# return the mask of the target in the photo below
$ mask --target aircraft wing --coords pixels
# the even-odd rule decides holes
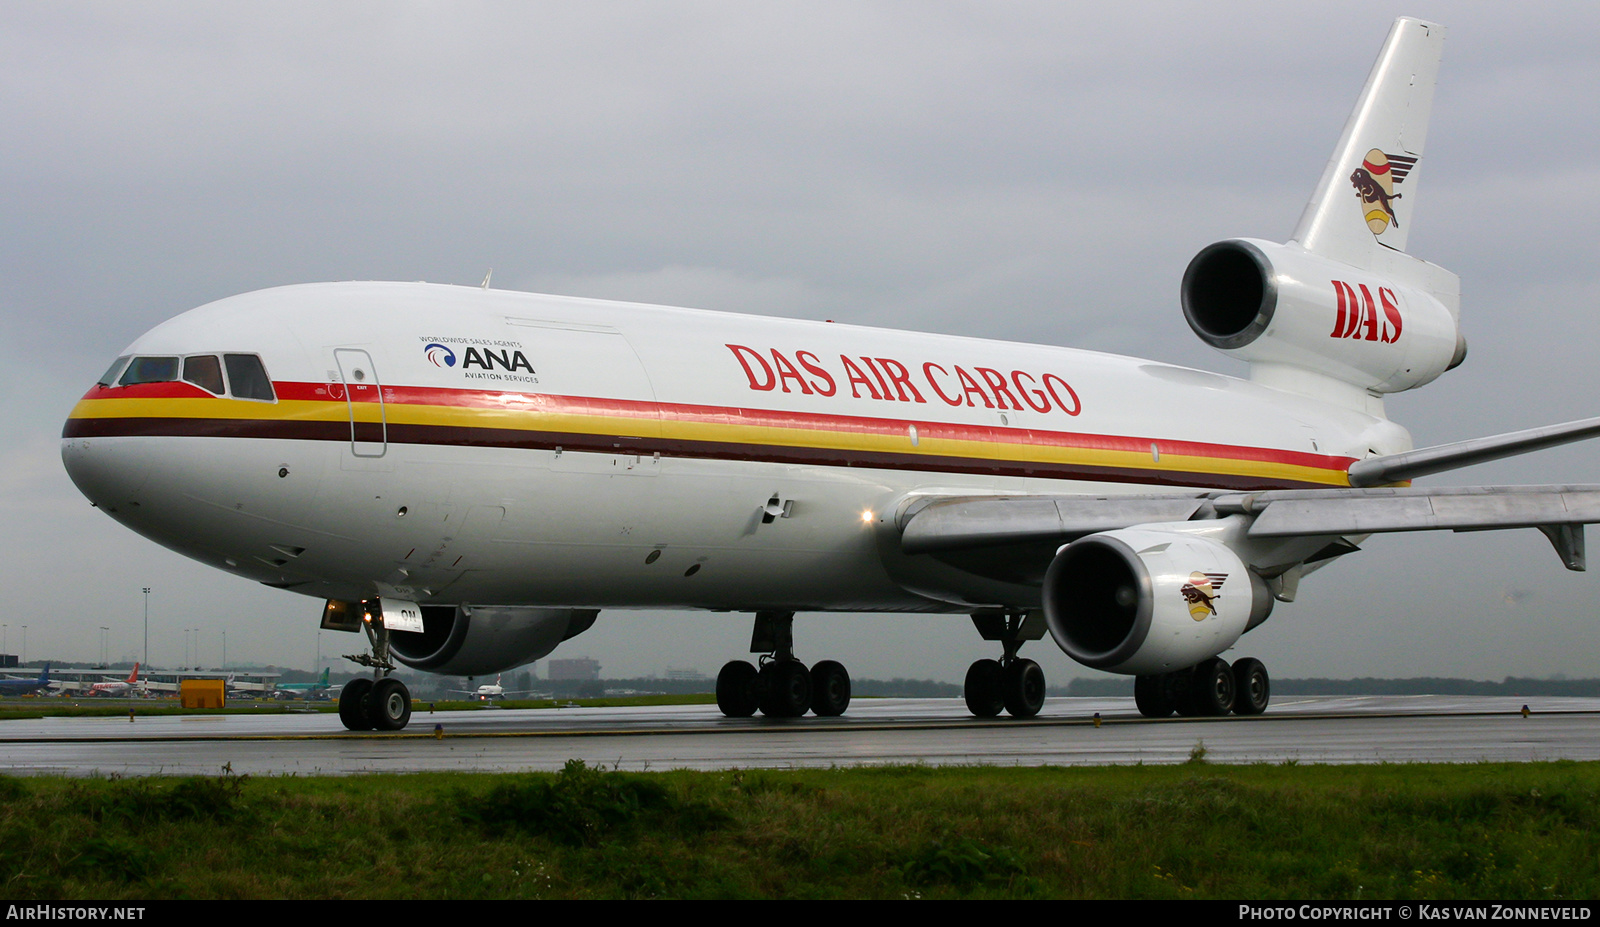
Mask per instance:
[[[1424,488],[1405,486],[1376,486],[1590,438],[1600,434],[1600,418],[1592,418],[1361,460],[1349,467],[1350,488],[1117,495],[1039,495],[924,497],[905,509],[900,517],[902,551],[911,554],[951,552],[1020,543],[1067,543],[1090,534],[1140,525],[1200,520],[1242,515],[1251,519],[1247,534],[1259,538],[1336,536],[1424,530],[1470,531],[1533,527],[1545,532],[1569,570],[1585,570],[1583,525],[1600,522],[1600,485],[1549,485]]]
[[[1064,544],[1093,533],[1145,524],[1179,522],[1242,515],[1252,519],[1246,533],[1251,537],[1336,536],[1427,530],[1469,531],[1535,527],[1547,534],[1569,570],[1585,569],[1582,525],[1600,522],[1600,485],[1534,485],[1436,488],[1397,487],[1117,496],[1087,495],[1045,495],[937,498],[913,507],[902,518],[901,548],[907,553],[934,553],[1019,543],[1057,542]]]

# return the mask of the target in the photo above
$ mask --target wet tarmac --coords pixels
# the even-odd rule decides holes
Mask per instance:
[[[1600,698],[1408,697],[1281,697],[1263,717],[1149,720],[1139,716],[1130,698],[1052,698],[1036,720],[974,719],[960,699],[859,699],[838,719],[727,719],[711,705],[527,710],[490,708],[429,714],[424,704],[400,734],[347,733],[334,714],[212,715],[118,718],[58,718],[0,721],[0,770],[12,774],[127,775],[215,773],[224,766],[250,775],[313,775],[394,772],[552,770],[573,758],[623,769],[787,768],[895,764],[966,765],[1093,765],[1182,762],[1202,748],[1208,763],[1530,762],[1563,759],[1600,761]]]

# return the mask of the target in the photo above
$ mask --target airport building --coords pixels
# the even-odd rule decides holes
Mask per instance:
[[[548,681],[590,681],[599,679],[600,665],[597,660],[587,657],[568,659],[552,659],[548,661]]]

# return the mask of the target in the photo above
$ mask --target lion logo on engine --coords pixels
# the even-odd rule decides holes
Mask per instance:
[[[1224,573],[1205,573],[1197,571],[1190,574],[1189,581],[1181,586],[1180,592],[1188,604],[1188,608],[1192,618],[1197,622],[1217,613],[1215,602],[1220,596],[1220,591],[1228,575]]]

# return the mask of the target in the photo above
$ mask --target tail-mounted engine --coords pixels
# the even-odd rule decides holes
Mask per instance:
[[[475,676],[500,672],[532,662],[549,654],[561,643],[591,627],[599,610],[505,606],[461,606],[421,606],[423,628],[422,632],[389,631],[389,647],[395,658],[413,668],[442,675]]]
[[[1185,668],[1228,649],[1245,632],[1268,618],[1274,601],[1264,580],[1251,571],[1229,547],[1210,540],[1164,531],[1130,528],[1085,536],[1060,551],[1049,566],[1042,589],[1046,623],[1057,644],[1073,659],[1095,669],[1131,675],[1153,675]]]
[[[1189,264],[1182,281],[1182,305],[1190,326],[1201,339],[1226,354],[1253,363],[1283,364],[1310,370],[1380,393],[1398,392],[1426,384],[1461,362],[1467,349],[1453,311],[1426,289],[1409,285],[1288,245],[1236,238],[1203,248]]]

